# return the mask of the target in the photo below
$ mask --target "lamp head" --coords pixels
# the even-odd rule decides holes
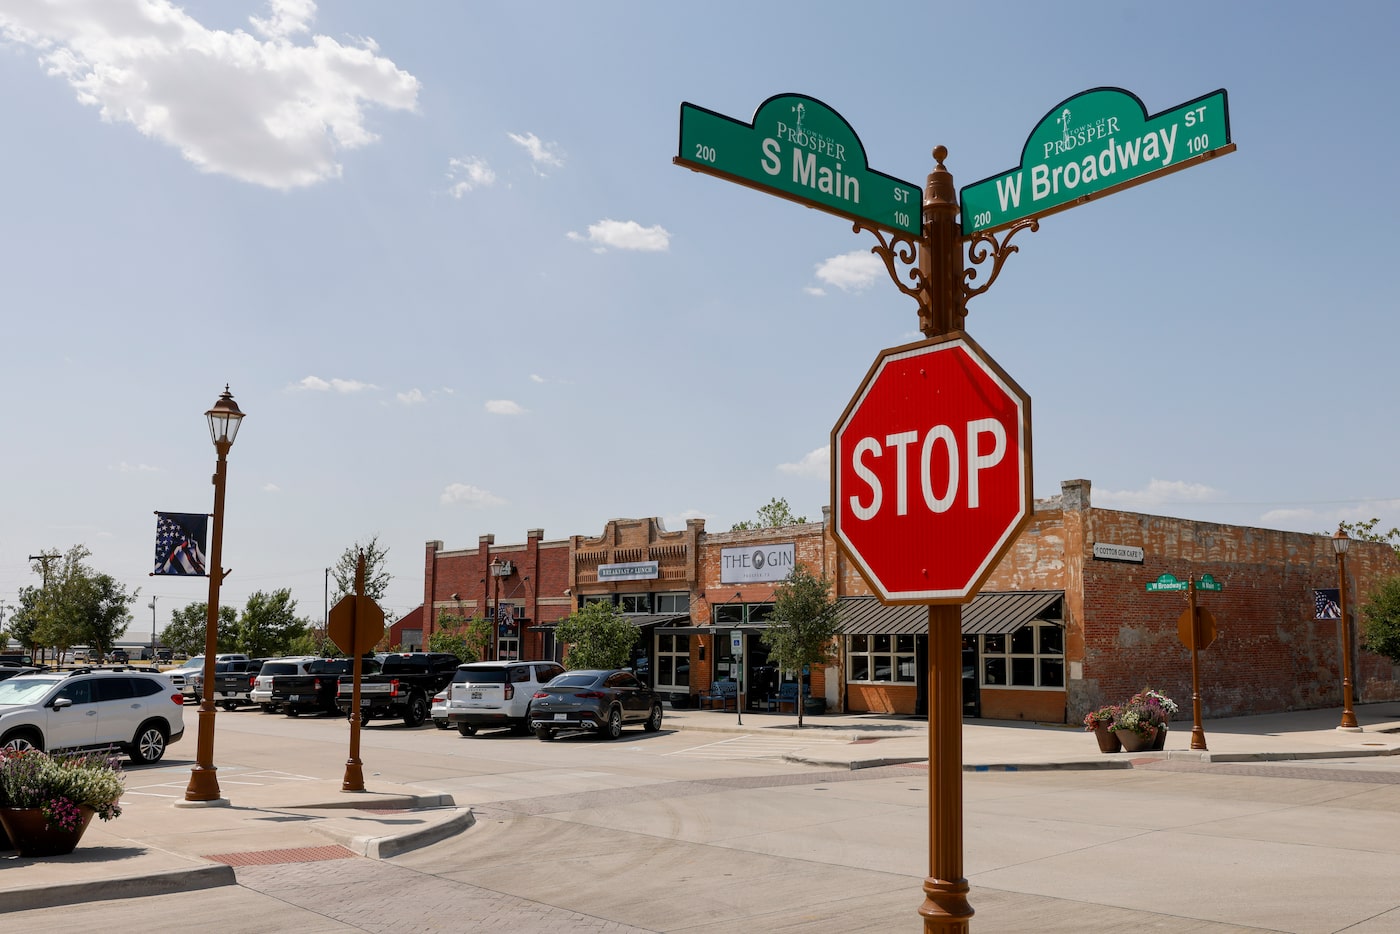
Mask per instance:
[[[226,388],[211,409],[205,413],[208,420],[213,443],[217,446],[222,442],[229,445],[233,443],[244,415],[238,407],[226,383]]]
[[[1339,526],[1338,530],[1334,534],[1331,539],[1334,552],[1339,556],[1344,556],[1347,552],[1350,546],[1352,540],[1347,534],[1344,528]]]

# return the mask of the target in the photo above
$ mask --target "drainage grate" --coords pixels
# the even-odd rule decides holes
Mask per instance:
[[[297,863],[354,858],[356,854],[343,846],[335,845],[212,855],[206,855],[205,859],[235,867],[292,863]]]

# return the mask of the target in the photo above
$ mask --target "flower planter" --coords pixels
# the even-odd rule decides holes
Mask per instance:
[[[1094,729],[1100,752],[1107,754],[1120,752],[1122,748],[1122,743],[1120,739],[1111,728],[1104,724],[1097,724]]]
[[[1113,731],[1122,744],[1123,750],[1129,752],[1149,751],[1159,731],[1155,731],[1149,735],[1143,735],[1131,730],[1122,729]]]
[[[73,852],[96,812],[89,807],[81,807],[82,818],[78,827],[70,831],[48,826],[42,810],[38,808],[0,808],[0,822],[21,857],[43,857],[69,854]]]
[[[1167,737],[1168,727],[1164,725],[1157,729],[1151,748],[1154,751],[1160,751],[1164,750],[1165,742]]]

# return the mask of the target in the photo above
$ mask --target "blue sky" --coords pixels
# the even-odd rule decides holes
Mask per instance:
[[[744,120],[772,94],[807,94],[839,112],[859,134],[873,168],[921,186],[940,143],[959,186],[1014,168],[1030,131],[1060,100],[1101,85],[1132,91],[1153,114],[1225,87],[1236,153],[1048,218],[970,310],[966,330],[1033,396],[1035,494],[1056,495],[1062,479],[1090,478],[1096,505],[1271,528],[1319,531],[1373,516],[1400,526],[1393,355],[1400,344],[1391,276],[1399,220],[1394,53],[1400,8],[1390,3],[1095,4],[606,3],[218,2],[0,0],[0,176],[6,456],[0,459],[0,603],[37,581],[26,556],[85,543],[95,566],[140,589],[131,636],[189,602],[205,599],[204,581],[150,578],[156,510],[209,511],[214,454],[202,416],[227,382],[247,417],[230,457],[223,601],[241,606],[250,592],[289,586],[306,616],[321,617],[324,571],[352,541],[377,533],[390,550],[389,610],[398,616],[421,602],[424,541],[471,548],[487,532],[503,543],[599,532],[608,518],[658,515],[673,529],[695,516],[721,532],[777,495],[813,519],[828,501],[828,433],[878,351],[918,338],[916,310],[868,255],[874,239],[841,219],[674,165],[682,100]]]

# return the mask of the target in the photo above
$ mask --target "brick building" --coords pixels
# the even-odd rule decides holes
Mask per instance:
[[[1036,503],[1033,519],[962,614],[964,705],[967,716],[1076,723],[1088,709],[1122,700],[1148,684],[1190,706],[1190,655],[1177,636],[1177,619],[1185,608],[1184,594],[1147,592],[1147,584],[1168,573],[1183,581],[1209,575],[1224,589],[1198,593],[1198,604],[1214,613],[1220,636],[1199,658],[1203,715],[1223,717],[1341,705],[1341,629],[1337,620],[1315,620],[1315,590],[1338,587],[1338,569],[1329,536],[1260,529],[1093,508],[1088,480],[1065,481],[1060,496]],[[523,545],[497,547],[487,534],[474,551],[444,552],[440,542],[428,542],[424,601],[433,619],[511,606],[524,629],[502,629],[498,652],[561,659],[552,625],[589,600],[611,601],[639,627],[633,664],[677,704],[709,689],[712,681],[742,676],[749,706],[761,705],[791,673],[776,672],[761,640],[777,586],[797,561],[827,576],[842,604],[843,631],[834,664],[808,674],[808,692],[834,710],[925,714],[927,693],[927,608],[882,605],[834,544],[828,514],[823,521],[770,529],[706,533],[703,520],[690,520],[683,531],[667,532],[658,519],[612,519],[599,535],[545,543],[534,530]],[[1347,556],[1352,619],[1367,593],[1385,578],[1400,574],[1400,559],[1387,544],[1356,541]],[[1359,651],[1353,622],[1354,685],[1358,703],[1400,699],[1390,660]]]

